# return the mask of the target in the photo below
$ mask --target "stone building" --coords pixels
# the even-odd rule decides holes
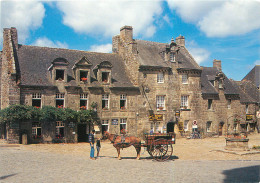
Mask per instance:
[[[128,134],[142,137],[144,133],[155,132],[175,132],[181,135],[187,135],[191,133],[192,127],[197,126],[199,131],[206,136],[215,135],[223,135],[244,129],[242,123],[246,125],[245,131],[254,131],[257,121],[256,117],[259,101],[259,90],[253,96],[245,85],[228,79],[221,69],[221,61],[213,60],[213,67],[200,67],[185,46],[185,38],[181,36],[171,40],[169,44],[133,39],[133,30],[131,26],[125,26],[120,29],[120,35],[114,36],[112,40],[112,47],[113,53],[101,53],[55,48],[29,46],[18,44],[17,35],[17,30],[13,28],[4,29],[3,40],[3,50],[1,54],[1,65],[0,94],[1,110],[13,104],[20,104],[31,105],[36,107],[51,106],[70,108],[76,110],[89,109],[93,102],[97,104],[98,119],[102,125],[94,127],[99,135],[106,130],[119,135],[121,128],[126,128]],[[19,126],[2,125],[1,136],[10,142],[17,143],[21,138],[21,132],[25,130],[30,138],[39,130],[42,135],[43,142],[51,141],[59,135],[66,141],[76,142],[83,141],[93,126],[82,124],[71,125],[60,121],[46,127],[37,121],[21,122]],[[250,123],[246,119],[246,113],[251,115]],[[256,88],[253,84],[249,86]]]

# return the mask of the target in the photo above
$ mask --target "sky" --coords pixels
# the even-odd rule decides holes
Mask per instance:
[[[72,49],[88,51],[111,53],[112,47],[112,37],[119,34],[120,28],[126,25],[132,26],[134,33],[134,39],[138,39],[166,43],[170,43],[171,39],[181,35],[185,37],[185,45],[200,66],[212,67],[214,59],[221,60],[223,72],[230,78],[237,80],[243,79],[250,70],[256,65],[260,65],[260,0],[164,0],[72,0],[54,1],[48,0],[44,1],[30,0],[6,1],[0,0],[1,6],[0,12],[1,18],[1,30],[5,28],[16,27],[18,31],[18,44]],[[3,39],[1,31],[0,40],[0,50],[2,50]]]

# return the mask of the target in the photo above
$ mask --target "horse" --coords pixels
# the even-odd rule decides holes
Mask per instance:
[[[139,160],[140,159],[141,145],[141,139],[137,137],[133,136],[125,137],[123,144],[122,141],[122,137],[120,135],[110,134],[111,133],[107,132],[108,131],[104,132],[103,139],[109,139],[113,145],[116,149],[118,153],[118,159],[121,160],[120,152],[120,148],[126,148],[131,146],[132,144],[135,148],[137,153],[137,158],[135,159]]]

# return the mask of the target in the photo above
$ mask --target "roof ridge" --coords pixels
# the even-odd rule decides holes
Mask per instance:
[[[153,41],[143,40],[139,39],[135,39],[136,41],[140,41],[153,43],[160,44],[170,44],[168,43],[162,43]]]
[[[79,50],[74,49],[62,48],[58,48],[43,46],[28,45],[25,45],[19,44],[19,46],[25,47],[23,46],[28,47],[42,48],[46,49],[59,50],[64,50],[78,52],[82,52],[91,53],[106,54],[117,55],[119,54],[113,53],[109,53],[97,52],[93,51]]]

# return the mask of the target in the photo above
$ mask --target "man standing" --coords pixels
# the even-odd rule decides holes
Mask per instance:
[[[95,160],[94,155],[94,136],[95,130],[92,130],[92,133],[89,134],[89,140],[91,149],[90,154],[90,159]]]

